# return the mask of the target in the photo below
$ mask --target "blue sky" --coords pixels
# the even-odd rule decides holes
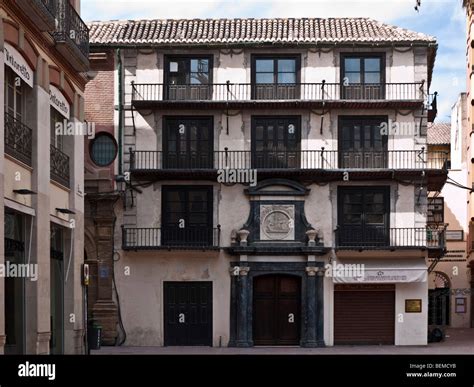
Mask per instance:
[[[465,55],[466,33],[466,23],[460,0],[422,0],[419,12],[414,11],[415,0],[255,0],[133,0],[82,0],[82,15],[85,21],[99,20],[171,18],[248,17],[368,17],[405,28],[435,36],[439,45],[430,92],[438,91],[439,95],[438,106],[439,110],[437,122],[450,121],[450,110],[461,91],[466,91],[466,59]]]

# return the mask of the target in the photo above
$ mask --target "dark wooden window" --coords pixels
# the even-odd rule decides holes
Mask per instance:
[[[381,124],[388,121],[386,116],[373,117],[365,116],[353,116],[349,117],[339,117],[339,139],[338,143],[339,155],[339,168],[386,168],[388,164],[387,139],[388,135],[382,135]]]
[[[164,168],[171,169],[208,169],[213,167],[213,117],[164,117],[163,146],[163,162]]]
[[[252,56],[252,98],[262,100],[289,99],[295,99],[299,98],[300,56]]]
[[[338,194],[338,246],[358,246],[362,247],[367,246],[388,246],[389,242],[389,187],[339,187]]]
[[[427,218],[428,224],[435,224],[440,225],[444,224],[444,197],[433,197],[428,199],[428,214]]]
[[[287,117],[270,116],[266,117],[252,117],[252,162],[253,168],[266,168],[270,169],[287,168],[298,168],[300,164],[300,156],[301,128],[300,117]]]
[[[212,57],[208,56],[171,56],[165,58],[165,98],[171,100],[204,100],[211,99],[212,95]]]
[[[180,246],[194,245],[212,246],[212,241],[213,231],[212,227],[213,201],[212,186],[164,186],[162,192],[162,245]]]
[[[383,54],[341,54],[341,93],[343,99],[367,100],[380,99],[384,99],[385,91],[384,85],[385,81],[385,76],[384,72],[385,66],[385,58]]]

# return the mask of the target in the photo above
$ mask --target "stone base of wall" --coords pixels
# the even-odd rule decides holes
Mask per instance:
[[[110,301],[98,301],[93,305],[92,319],[98,324],[102,326],[102,345],[108,345],[110,346],[115,345],[118,334],[117,323],[118,325],[118,312],[117,307],[114,302]]]
[[[50,352],[50,346],[51,332],[39,332],[37,333],[36,344],[36,354],[43,355],[48,355]]]

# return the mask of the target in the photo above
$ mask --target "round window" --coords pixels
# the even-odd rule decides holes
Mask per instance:
[[[105,133],[101,133],[96,136],[92,141],[90,147],[90,154],[91,158],[96,165],[103,167],[110,165],[115,159],[117,154],[118,149],[117,144],[114,138],[110,135]]]

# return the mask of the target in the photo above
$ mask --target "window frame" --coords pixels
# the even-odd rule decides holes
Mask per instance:
[[[65,122],[69,123],[69,120],[68,120],[62,115],[52,106],[50,108],[50,118],[51,136],[50,143],[57,149],[63,152],[64,148],[64,141],[63,134],[59,135],[56,135],[55,126],[58,121],[54,120],[54,127],[53,124],[53,115],[61,119],[62,120],[58,122],[62,122],[67,121]],[[54,133],[54,138],[53,136]]]
[[[169,159],[170,149],[169,127],[173,121],[180,121],[180,120],[189,122],[192,121],[209,121],[209,140],[208,138],[209,148],[207,152],[209,159],[209,167],[214,168],[214,151],[215,147],[214,140],[214,116],[169,116],[165,115],[162,119],[162,143],[163,165],[164,168],[171,164]],[[191,141],[188,134],[186,134],[186,154],[188,158],[187,161],[189,168],[191,164],[190,160],[192,155],[189,151]],[[186,166],[178,169],[188,169]],[[199,154],[203,154],[205,152],[198,152]],[[178,138],[177,141],[177,148],[178,150]],[[177,149],[174,153],[178,153]]]
[[[444,212],[445,207],[444,204],[444,197],[440,196],[436,197],[428,197],[427,210],[427,224],[435,224],[433,225],[440,224],[444,224],[445,219]],[[441,221],[437,222],[434,221],[434,214],[437,213],[441,213],[442,218]],[[436,205],[441,205],[441,209],[442,210],[433,212],[433,206],[438,206]],[[434,203],[434,202],[438,202],[439,203]],[[431,211],[431,215],[430,217],[430,213]]]
[[[263,168],[257,160],[257,155],[268,155],[266,157],[270,154],[286,153],[286,155],[294,153],[297,158],[297,165],[293,166],[299,168],[300,162],[300,158],[302,143],[302,131],[301,116],[297,115],[279,115],[275,116],[261,115],[251,116],[251,158],[252,168]],[[296,145],[295,149],[291,149],[288,147],[289,143],[288,134],[286,131],[283,141],[285,145],[285,150],[271,149],[266,148],[262,151],[257,151],[257,136],[256,131],[257,125],[260,120],[270,120],[276,122],[279,120],[285,120],[289,122],[293,121],[296,123],[295,130],[295,139],[294,141]],[[274,142],[277,135],[275,130],[274,132],[272,142]],[[288,160],[286,160],[287,166],[282,169],[288,168]],[[264,142],[268,143],[268,135]],[[266,162],[264,161],[264,166]]]
[[[390,244],[390,220],[391,214],[390,210],[391,206],[390,200],[391,196],[390,186],[338,186],[337,191],[337,227],[342,229],[343,228],[360,227],[362,235],[363,234],[372,227],[367,222],[366,216],[369,212],[366,212],[366,202],[364,198],[366,194],[375,193],[382,193],[384,198],[384,208],[383,212],[384,220],[383,226],[386,232],[387,243]],[[349,224],[344,222],[344,193],[357,193],[362,195],[361,210],[361,222],[356,224]],[[344,246],[344,244],[349,242],[338,241],[338,245]],[[362,240],[361,243],[371,243],[371,241]]]
[[[161,217],[160,221],[161,225],[161,230],[162,244],[168,242],[168,232],[171,231],[171,236],[173,228],[179,228],[179,222],[175,225],[168,221],[170,212],[170,207],[169,202],[166,198],[168,193],[173,191],[181,193],[185,193],[184,210],[184,214],[183,218],[185,222],[185,226],[183,230],[187,229],[197,231],[199,236],[201,236],[206,240],[193,241],[185,240],[187,239],[179,240],[182,238],[186,238],[187,233],[183,232],[181,236],[177,232],[176,237],[179,244],[185,246],[190,242],[195,242],[207,244],[212,244],[214,227],[214,191],[213,186],[209,185],[163,185],[161,191]],[[190,199],[190,194],[194,191],[206,192],[207,198],[207,211],[206,216],[207,226],[207,230],[201,235],[199,233],[199,231],[203,231],[203,226],[201,225],[190,227],[190,216],[193,212],[189,210]],[[195,233],[191,232],[192,233],[187,235],[192,235]]]
[[[26,90],[24,82],[12,69],[5,65],[4,80],[4,109],[5,113],[13,116],[18,121],[23,124],[25,123],[26,103],[25,105],[26,93],[25,95]],[[13,89],[13,114],[10,112],[8,92],[10,88]],[[19,113],[18,111],[17,102],[17,98],[18,94],[20,97],[21,105]],[[15,78],[20,79],[20,86],[15,86]],[[13,84],[9,83],[10,79],[13,79]],[[16,117],[20,115],[20,118]]]
[[[114,136],[107,132],[102,131],[102,132],[97,133],[95,137],[90,141],[89,142],[89,156],[91,160],[97,167],[104,168],[108,167],[114,163],[117,157],[118,153],[118,145],[116,140]],[[105,165],[98,164],[96,160],[93,156],[93,145],[97,138],[101,137],[102,136],[106,136],[110,138],[113,142],[115,146],[115,151],[114,156],[112,159],[112,161]]]
[[[340,54],[340,81],[341,85],[343,85],[346,72],[345,65],[345,60],[348,58],[355,58],[362,59],[379,58],[380,60],[380,86],[385,85],[386,81],[386,53],[366,53],[368,52],[360,53],[347,53],[345,52]],[[365,70],[364,61],[361,61],[361,67],[359,72],[361,79],[360,85],[370,85],[374,83],[365,83]]]
[[[258,85],[256,82],[256,77],[257,73],[256,68],[257,60],[262,59],[273,60],[273,81],[272,85],[285,85],[285,83],[278,83],[278,60],[282,60],[286,59],[295,60],[295,85],[299,85],[301,82],[301,54],[251,54],[251,84],[254,86]],[[287,85],[292,85],[292,83],[288,83]],[[268,83],[262,83],[263,85]]]
[[[189,60],[188,66],[189,72],[188,76],[191,73],[190,68],[190,61],[194,59],[208,59],[209,63],[208,68],[208,81],[207,85],[213,85],[213,55],[203,54],[190,55],[186,54],[178,54],[176,55],[165,55],[164,62],[165,65],[164,70],[164,76],[163,76],[165,87],[166,89],[169,85],[170,75],[169,67],[173,59],[184,60]],[[196,84],[194,85],[190,83],[187,83],[183,85],[190,86],[203,86],[207,84]]]

